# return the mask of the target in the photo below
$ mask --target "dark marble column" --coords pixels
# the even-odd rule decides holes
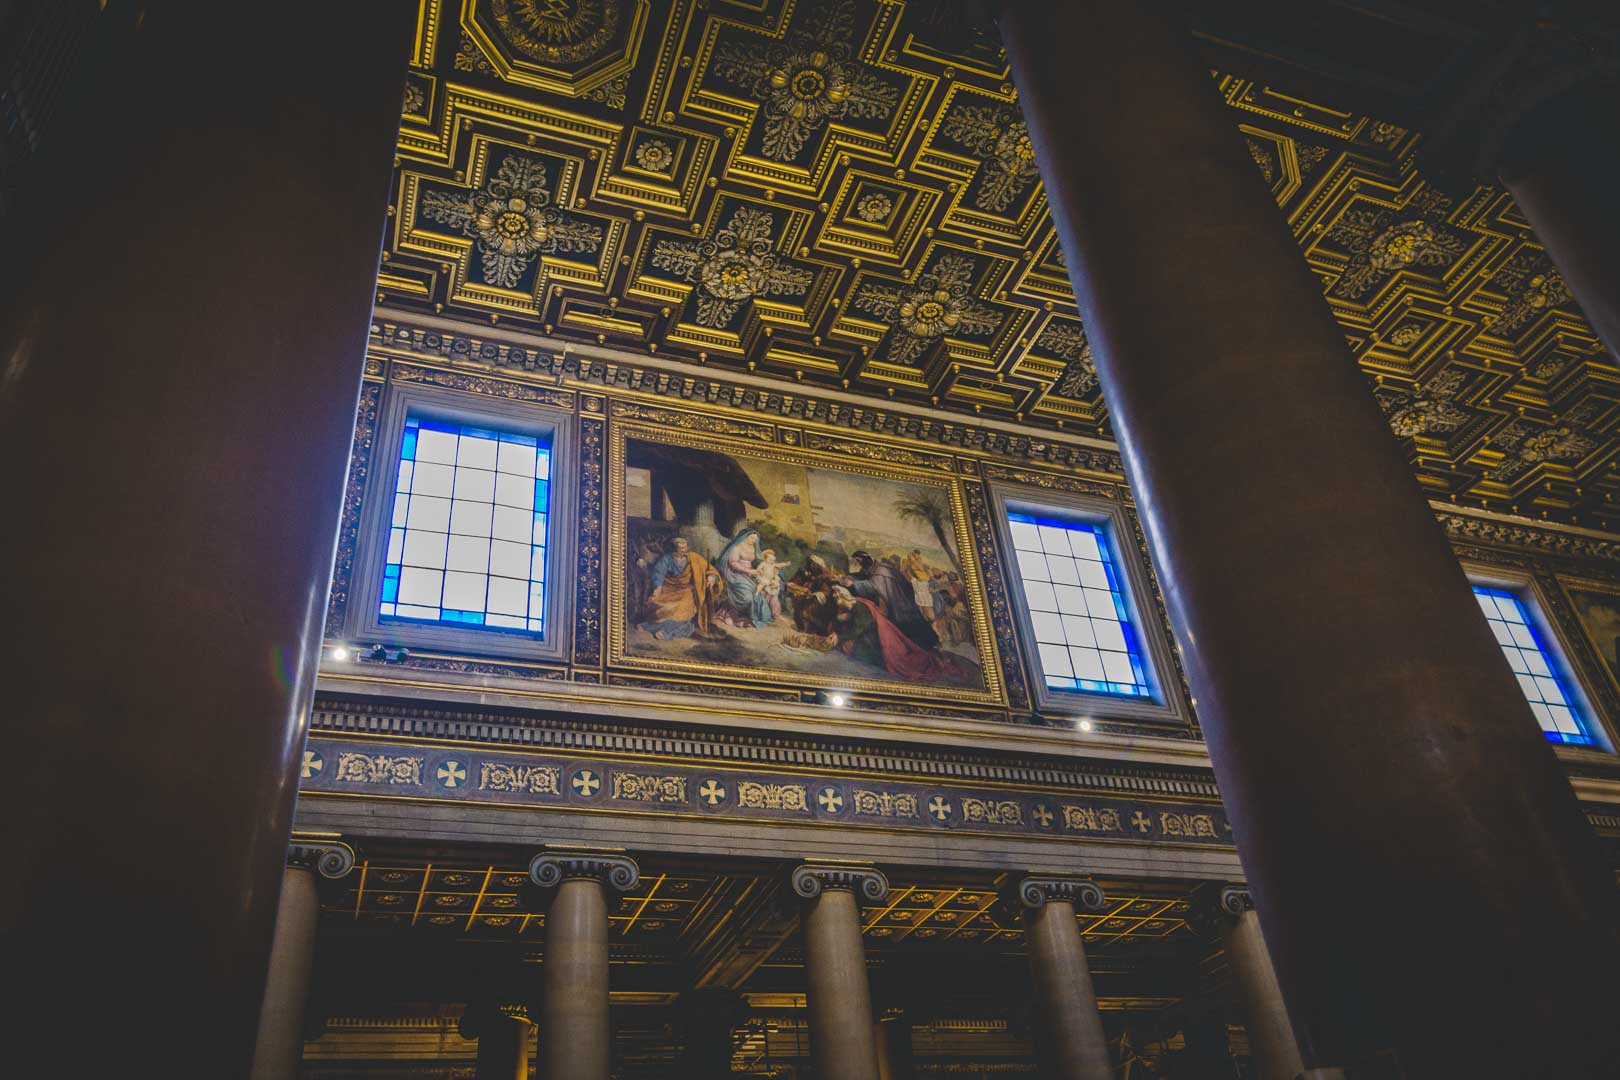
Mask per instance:
[[[543,852],[531,861],[530,876],[537,887],[558,889],[546,915],[545,951],[542,966],[543,991],[539,1029],[541,1074],[548,1080],[609,1080],[612,1056],[612,1035],[610,1022],[607,890],[627,891],[639,882],[638,864],[626,856],[598,851],[558,851]]]
[[[293,1080],[297,1076],[305,1038],[305,1014],[315,957],[316,935],[320,900],[318,891],[319,879],[336,880],[345,876],[355,865],[355,854],[348,845],[334,840],[295,840],[289,845],[275,925],[268,975],[261,1010],[251,1072],[252,1080]]]
[[[1498,164],[1498,174],[1556,266],[1559,275],[1610,352],[1610,362],[1620,362],[1620,318],[1620,178],[1620,90],[1612,79],[1582,86],[1537,105],[1514,127]]]
[[[1304,1071],[1304,1065],[1250,895],[1241,885],[1222,889],[1218,917],[1224,949],[1243,1008],[1252,1058],[1260,1080],[1293,1080]]]
[[[884,1010],[874,1023],[873,1028],[877,1056],[879,1080],[907,1080],[914,1076],[911,1020],[904,1009],[896,1007]]]
[[[735,1048],[734,1032],[748,1017],[748,1006],[740,994],[733,990],[718,988],[704,988],[684,992],[676,1004],[676,1015],[683,1046],[678,1067],[680,1076],[700,1080],[729,1076]]]
[[[532,1025],[526,1007],[519,1005],[484,1005],[472,1006],[461,1020],[459,1027],[462,1037],[477,1040],[476,1080],[527,1080],[529,1073],[529,1038]]]
[[[245,1076],[253,1054],[335,548],[416,4],[292,2],[230,34],[216,5],[180,0],[110,0],[87,29],[100,53],[63,94],[68,105],[30,165],[34,184],[0,227],[0,514],[8,635],[0,660],[11,755],[28,765],[6,786],[4,818],[15,825],[5,912],[8,983],[9,1069],[24,1075],[60,1072],[61,1061],[31,1059],[84,1043],[78,1000],[88,971],[111,1008],[99,1011],[96,1039],[124,1059],[177,1076]]]
[[[1085,879],[1035,877],[1022,879],[1015,888],[1016,901],[1024,913],[1026,946],[1029,953],[1033,994],[1039,1017],[1036,1041],[1044,1065],[1043,1074],[1057,1080],[1112,1080],[1112,1063],[1076,918],[1077,911],[1099,912],[1105,903],[1101,888]]]
[[[860,903],[876,903],[888,893],[888,883],[883,874],[871,867],[806,864],[794,869],[791,880],[795,892],[805,900],[802,918],[806,969],[811,1055],[817,1077],[842,1080],[877,1080],[879,1074],[873,1017],[860,921]]]
[[[1620,1075],[1620,1036],[1600,987],[1616,967],[1615,890],[1566,780],[1485,626],[1464,578],[1285,224],[1184,31],[1147,0],[1009,1],[998,19],[1047,194],[1234,831],[1307,1065],[1426,1075]],[[1445,911],[1445,918],[1411,919],[1412,910]],[[1368,903],[1369,890],[1399,903]]]

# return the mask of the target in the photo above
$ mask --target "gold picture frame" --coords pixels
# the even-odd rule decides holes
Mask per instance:
[[[951,458],[863,440],[820,440],[820,447],[779,441],[774,425],[720,419],[709,415],[615,402],[607,441],[604,618],[608,668],[677,674],[689,678],[871,694],[930,702],[949,701],[1005,708],[1007,697],[992,627],[983,576],[967,511],[963,482]],[[809,470],[820,470],[940,492],[949,511],[949,534],[967,603],[972,645],[982,686],[907,681],[896,677],[837,676],[787,667],[734,664],[650,653],[644,641],[638,650],[627,646],[631,614],[627,609],[627,576],[630,523],[627,513],[627,445],[633,441]]]
[[[1609,703],[1620,701],[1620,649],[1620,582],[1573,576],[1559,575],[1557,579],[1564,600],[1567,605],[1571,632],[1578,632],[1581,644],[1596,658],[1597,665],[1605,677],[1604,696]]]

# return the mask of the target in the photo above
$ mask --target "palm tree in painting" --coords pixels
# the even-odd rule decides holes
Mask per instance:
[[[947,526],[949,510],[942,491],[920,489],[914,494],[902,496],[895,500],[893,507],[900,519],[921,522],[927,524],[936,537],[942,550],[956,563],[955,551]]]

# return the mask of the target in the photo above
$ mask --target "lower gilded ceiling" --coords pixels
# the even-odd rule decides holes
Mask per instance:
[[[995,40],[938,15],[939,4],[878,0],[422,0],[378,296],[382,303],[735,369],[1022,424],[1107,435],[1107,415],[1004,56]],[[1434,497],[1607,527],[1620,524],[1620,371],[1599,343],[1509,196],[1494,187],[1443,193],[1416,173],[1414,132],[1226,75],[1216,81],[1261,178],[1270,186],[1421,482]]]

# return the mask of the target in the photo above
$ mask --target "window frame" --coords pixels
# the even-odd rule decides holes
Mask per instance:
[[[383,395],[372,451],[373,466],[365,484],[344,636],[361,644],[380,642],[414,648],[446,649],[477,656],[561,662],[568,660],[571,639],[574,590],[563,583],[571,581],[577,532],[577,467],[573,411],[534,403],[487,398],[441,387],[390,384]],[[407,415],[413,415],[545,437],[551,444],[550,505],[548,523],[544,636],[538,639],[526,632],[404,620],[389,621],[379,613],[383,568],[400,465],[399,452]]]
[[[1030,677],[1032,705],[1037,715],[1061,719],[1112,718],[1185,726],[1191,718],[1161,612],[1150,599],[1153,595],[1143,559],[1136,547],[1122,544],[1121,537],[1133,537],[1136,532],[1123,504],[1107,498],[1045,489],[1032,489],[1012,484],[990,483],[991,506],[1021,658]],[[1008,520],[1009,512],[1020,512],[1103,526],[1115,566],[1124,575],[1126,587],[1124,600],[1143,649],[1155,695],[1150,698],[1051,688],[1046,684]]]
[[[1564,630],[1547,613],[1551,609],[1547,592],[1533,574],[1487,564],[1460,561],[1469,584],[1510,592],[1520,600],[1532,625],[1577,700],[1573,703],[1593,742],[1587,745],[1546,740],[1558,751],[1615,753],[1615,739],[1597,702],[1598,698],[1590,676],[1572,660],[1570,642]]]

